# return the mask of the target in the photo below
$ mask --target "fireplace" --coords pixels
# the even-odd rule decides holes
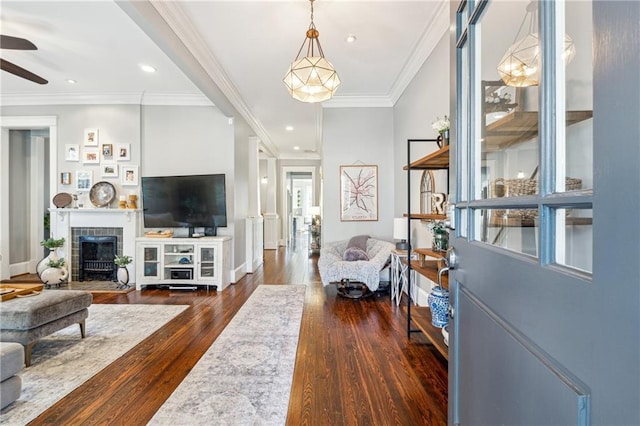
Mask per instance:
[[[78,270],[79,281],[104,280],[116,281],[116,267],[114,261],[115,256],[117,252],[117,236],[79,236],[79,261]]]
[[[71,275],[74,281],[90,281],[94,280],[105,281],[114,281],[116,278],[116,268],[113,260],[116,255],[122,255],[123,243],[123,232],[122,228],[105,227],[106,228],[84,227],[72,228],[72,254]]]

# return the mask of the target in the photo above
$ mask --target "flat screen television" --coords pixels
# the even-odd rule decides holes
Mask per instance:
[[[206,175],[166,176],[156,177],[142,177],[141,181],[142,189],[142,201],[144,224],[145,228],[193,228],[197,227],[214,228],[227,227],[225,178],[225,174],[208,174]]]

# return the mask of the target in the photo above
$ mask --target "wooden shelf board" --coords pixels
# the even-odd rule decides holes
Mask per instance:
[[[435,283],[438,283],[438,269],[441,261],[435,260],[424,260],[424,267],[419,260],[412,260],[411,265],[412,269],[418,273],[424,276]],[[444,273],[442,276],[442,287],[448,288],[448,274]],[[401,261],[406,264],[407,261],[406,258]]]
[[[505,218],[494,216],[492,216],[489,222],[489,227],[519,227],[526,228],[535,226],[535,220],[532,218],[522,219],[513,217]],[[567,226],[581,226],[592,225],[592,218],[580,217],[567,217],[565,220]]]
[[[428,248],[416,248],[412,251],[421,255],[432,257],[436,259],[440,259],[446,256],[446,252],[438,252]]]
[[[448,360],[448,347],[444,342],[444,338],[441,329],[433,326],[431,323],[431,310],[427,307],[411,307],[411,319],[444,358]]]
[[[442,214],[421,214],[415,213],[409,214],[405,213],[404,212],[403,217],[410,217],[410,219],[432,220],[446,220],[446,215]]]
[[[527,111],[525,112],[513,112],[498,120],[486,126],[484,137],[486,151],[493,151],[507,148],[508,146],[534,138],[538,135],[538,111]],[[592,111],[580,110],[582,111],[567,111],[566,125],[569,126],[590,118],[594,115]]]
[[[413,169],[424,170],[440,170],[449,168],[449,152],[450,146],[448,145],[432,153],[413,162],[408,166],[404,165],[403,170]]]

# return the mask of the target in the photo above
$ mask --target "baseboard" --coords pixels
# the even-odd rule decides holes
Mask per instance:
[[[235,283],[239,281],[240,279],[246,275],[246,263],[243,263],[231,272],[230,281],[231,283]]]

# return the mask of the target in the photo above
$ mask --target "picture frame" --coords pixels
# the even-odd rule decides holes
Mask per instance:
[[[345,166],[340,166],[340,179],[341,221],[378,221],[378,165],[347,165]]]
[[[68,161],[79,161],[80,157],[80,149],[79,144],[65,144],[65,160]]]
[[[115,153],[117,161],[130,161],[131,157],[130,152],[130,144],[116,144],[115,146],[116,150]]]
[[[121,166],[121,186],[137,186],[139,178],[138,173],[138,166]]]
[[[70,185],[71,183],[71,172],[61,172],[60,175],[60,183],[63,185]]]
[[[118,177],[118,165],[114,163],[105,163],[101,164],[101,177],[106,178],[113,178]]]
[[[113,158],[113,145],[111,144],[102,144],[101,147],[101,151],[102,159],[105,160],[112,160]]]
[[[90,148],[85,148],[83,151],[83,163],[86,164],[99,164],[100,160],[99,155],[99,150],[97,147],[93,148],[94,147],[88,147]]]
[[[77,170],[76,173],[76,191],[88,191],[91,189],[93,180],[93,174],[91,170]]]
[[[85,129],[84,130],[84,145],[87,146],[95,146],[95,147],[99,146],[99,129],[95,128],[87,128]]]

